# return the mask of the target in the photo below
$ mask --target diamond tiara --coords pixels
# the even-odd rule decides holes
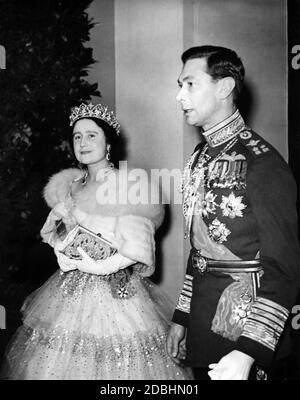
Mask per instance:
[[[78,107],[74,107],[71,109],[70,120],[70,126],[73,126],[78,119],[91,117],[100,119],[104,121],[115,129],[118,136],[120,132],[120,125],[117,120],[113,112],[114,111],[108,111],[108,107],[104,107],[100,104],[92,105],[94,104],[87,104],[83,103]]]

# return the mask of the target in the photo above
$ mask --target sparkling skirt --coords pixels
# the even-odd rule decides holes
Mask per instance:
[[[166,354],[166,337],[172,312],[172,305],[157,286],[134,272],[126,285],[121,287],[109,278],[76,271],[66,272],[57,271],[46,283],[27,298],[22,308],[23,316],[23,325],[19,327],[11,341],[6,352],[5,361],[1,374],[3,379],[32,380],[116,380],[192,379],[191,371],[176,365]]]

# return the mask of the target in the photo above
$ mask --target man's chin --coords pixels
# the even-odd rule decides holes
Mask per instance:
[[[197,124],[197,121],[195,120],[196,119],[189,116],[187,116],[185,120],[187,121],[185,122],[189,125],[194,126]]]

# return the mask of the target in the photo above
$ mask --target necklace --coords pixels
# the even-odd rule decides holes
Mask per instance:
[[[111,162],[109,162],[107,166],[103,168],[100,168],[96,176],[96,181],[102,180],[106,178],[109,173],[114,169],[114,164]],[[89,171],[87,170],[86,170],[83,176],[79,178],[74,180],[74,182],[77,182],[81,180],[81,184],[82,186],[86,186],[88,179],[89,175]]]
[[[186,238],[190,236],[190,231],[196,203],[200,195],[199,188],[204,188],[205,174],[208,168],[219,160],[236,142],[238,140],[236,136],[212,159],[207,153],[209,147],[206,143],[203,149],[198,151],[190,157],[183,171],[182,182],[180,192],[183,193],[183,203],[182,207],[185,220],[185,232],[184,237]],[[192,168],[196,159],[199,156],[197,163],[193,169]]]
[[[87,169],[84,175],[81,179],[82,179],[81,185],[84,186],[86,185],[88,176],[89,174],[88,170]]]
[[[96,176],[96,182],[98,182],[98,183],[105,180],[110,173],[114,170],[114,165],[111,161],[107,166],[107,167],[99,169]]]
[[[81,181],[81,185],[82,189],[86,186],[88,181],[89,173],[88,168],[81,177],[80,175],[78,178],[73,179],[70,183],[69,191],[68,195],[68,199],[70,199],[70,204],[71,202],[73,207],[74,206],[73,185],[73,184]],[[98,182],[105,179],[108,175],[114,169],[114,165],[111,161],[105,168],[101,168],[97,173],[96,180]]]

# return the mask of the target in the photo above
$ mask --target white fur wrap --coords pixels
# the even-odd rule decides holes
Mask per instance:
[[[133,182],[128,180],[128,176],[119,171],[116,172],[117,184],[115,188],[117,201],[112,204],[102,204],[97,201],[97,191],[99,188],[99,182],[89,183],[88,187],[79,190],[75,190],[74,200],[77,208],[89,215],[100,217],[115,217],[116,220],[114,232],[119,253],[145,265],[149,268],[141,268],[140,272],[144,275],[148,276],[152,274],[154,270],[155,258],[155,245],[154,236],[155,230],[162,224],[164,213],[164,209],[162,204],[152,204],[143,197],[143,204],[130,204],[128,200],[126,204],[121,203],[118,196],[125,186],[128,191],[133,188]],[[54,208],[58,203],[62,203],[68,201],[71,185],[76,189],[76,185],[81,185],[81,182],[76,182],[72,184],[73,181],[79,179],[83,176],[83,171],[73,168],[64,170],[52,176],[49,181],[44,190],[44,198],[50,208]],[[150,199],[151,190],[159,191],[156,185],[144,182],[144,188],[149,188],[148,198]],[[43,227],[42,232],[53,229],[49,226]]]

